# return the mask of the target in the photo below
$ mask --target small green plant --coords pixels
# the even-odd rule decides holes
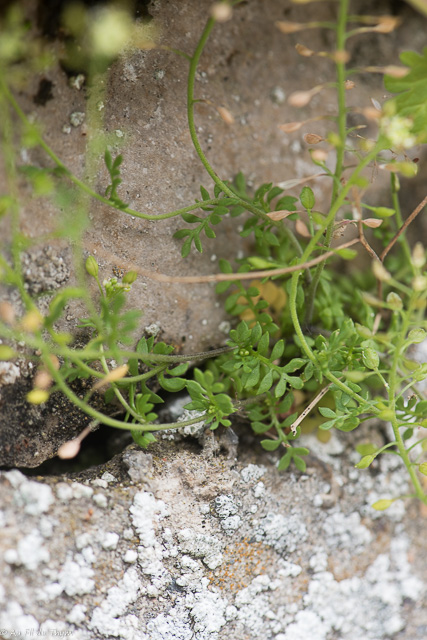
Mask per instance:
[[[6,301],[0,307],[0,359],[14,359],[16,342],[27,344],[30,359],[37,357],[38,369],[28,401],[44,403],[52,391],[60,390],[96,422],[131,431],[136,442],[145,447],[155,440],[154,433],[203,421],[212,429],[231,426],[230,415],[243,408],[255,433],[263,436],[261,446],[268,451],[285,448],[277,466],[282,471],[292,464],[304,472],[307,449],[297,445],[307,414],[318,409],[318,430],[351,431],[370,418],[390,423],[393,437],[379,449],[370,441],[356,447],[361,457],[356,468],[367,469],[380,454],[399,455],[414,485],[412,494],[377,502],[374,507],[381,510],[400,497],[416,497],[427,503],[421,480],[427,473],[426,451],[427,399],[420,385],[427,377],[427,366],[411,359],[411,349],[426,338],[426,252],[420,242],[411,247],[404,232],[427,203],[427,197],[404,222],[399,203],[399,175],[414,177],[418,166],[405,155],[408,149],[427,142],[427,52],[402,54],[403,67],[388,66],[372,69],[385,74],[385,87],[396,96],[382,104],[367,105],[360,113],[377,128],[376,140],[362,138],[363,126],[348,127],[346,93],[354,87],[353,75],[364,70],[348,68],[347,40],[367,32],[388,33],[398,25],[396,18],[351,15],[348,0],[339,0],[335,22],[302,24],[282,21],[275,25],[286,35],[312,28],[328,29],[335,34],[335,51],[315,52],[298,43],[296,49],[302,56],[329,56],[337,78],[326,86],[336,90],[337,115],[314,118],[333,120],[334,126],[326,136],[311,132],[305,135],[315,167],[332,183],[331,203],[317,203],[312,189],[296,178],[278,186],[263,183],[251,195],[241,174],[231,183],[222,180],[208,161],[198,140],[194,117],[196,69],[219,15],[214,10],[192,55],[177,51],[189,61],[187,110],[189,130],[194,147],[213,184],[213,190],[201,187],[201,200],[172,212],[154,216],[133,210],[119,196],[122,156],[112,157],[105,135],[89,136],[86,183],[72,174],[45,142],[41,133],[21,110],[11,90],[24,56],[31,56],[16,7],[9,13],[8,38],[0,47],[0,103],[4,116],[0,125],[9,191],[0,197],[0,213],[9,220],[11,241],[0,258],[0,281],[18,291],[24,310],[19,319]],[[241,260],[236,271],[227,260],[220,261],[221,274],[204,278],[217,281],[217,294],[226,294],[225,309],[238,320],[224,348],[186,356],[174,355],[172,346],[144,337],[131,349],[140,311],[124,311],[125,298],[138,274],[130,270],[123,277],[100,281],[98,264],[92,255],[84,262],[82,236],[88,224],[88,198],[95,198],[124,214],[156,221],[180,215],[187,225],[174,235],[182,244],[183,259],[193,246],[202,253],[204,235],[212,239],[225,214],[245,217],[240,235],[253,238],[253,253]],[[21,253],[35,242],[20,234],[17,182],[24,175],[36,194],[51,197],[62,212],[55,234],[71,243],[79,286],[62,290],[53,297],[44,316],[24,286]],[[77,29],[75,16],[68,15],[71,31],[83,41],[87,51],[89,83],[94,85],[88,103],[89,124],[99,130],[102,77],[122,46],[136,37],[128,18],[121,16],[121,37],[113,49],[106,47],[88,12],[81,21],[83,33]],[[159,424],[155,410],[163,398],[153,390],[152,380],[169,393],[187,391],[191,399],[185,407],[198,415],[184,422]],[[80,298],[88,310],[81,324],[89,334],[85,347],[73,347],[73,336],[56,329],[69,299]],[[365,171],[374,164],[390,174],[390,203],[372,207],[363,201],[370,185]],[[17,161],[16,138],[22,146],[40,146],[52,160],[53,168],[24,167]],[[350,268],[343,274],[328,267],[333,257],[352,261],[356,245],[370,255],[371,267],[363,271]],[[103,196],[90,187],[98,159],[102,154],[111,180]],[[107,404],[115,400],[123,409],[120,419],[102,412],[90,403],[94,392],[103,390]],[[289,99],[290,107],[302,107],[325,85],[296,92]],[[93,381],[85,397],[78,396],[69,384],[79,376]],[[357,228],[358,237],[337,245],[332,242],[349,227]],[[87,287],[88,275],[96,280],[100,298],[94,303]],[[290,122],[279,126],[288,133],[299,131],[308,122]],[[335,152],[335,169],[326,162],[329,152]],[[369,230],[380,250],[374,250],[365,232]],[[204,363],[203,368],[189,369],[189,363]],[[229,14],[236,2],[223,2]],[[12,113],[22,122],[19,134]],[[301,185],[298,197],[287,192]],[[43,58],[39,49],[34,64]]]

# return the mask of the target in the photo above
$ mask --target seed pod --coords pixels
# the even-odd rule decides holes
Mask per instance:
[[[298,43],[294,46],[298,54],[304,57],[311,57],[316,54],[315,53],[315,52],[304,45]]]
[[[128,272],[123,276],[122,281],[123,284],[133,284],[137,278],[138,275],[136,271],[132,271],[132,270]]]
[[[417,242],[414,247],[412,253],[412,264],[417,268],[422,268],[426,261],[425,250],[421,242]]]
[[[379,33],[390,33],[401,23],[401,19],[397,17],[385,15],[378,18],[378,24],[372,29]]]
[[[45,370],[41,369],[36,374],[34,378],[33,383],[35,389],[44,390],[46,391],[51,386],[52,382],[52,378],[49,373]]]
[[[27,395],[27,401],[32,404],[37,405],[43,404],[47,401],[49,397],[49,393],[45,390],[39,389],[32,389]]]
[[[36,309],[31,309],[21,320],[21,326],[23,330],[32,333],[40,329],[43,325],[43,317],[40,312]]]
[[[314,161],[319,162],[324,162],[326,161],[328,156],[328,152],[323,149],[316,149],[311,152],[311,156]]]
[[[291,94],[288,100],[289,104],[292,106],[300,108],[305,106],[309,104],[314,94],[312,90],[308,91],[298,91]]]
[[[344,64],[348,62],[350,58],[350,55],[348,51],[344,50],[337,50],[332,53],[331,58],[335,61],[333,62]]]
[[[10,303],[6,301],[2,301],[1,303],[0,301],[0,319],[6,323],[10,325],[12,325],[15,319],[15,311],[13,307]]]
[[[311,133],[309,133],[304,135],[304,140],[307,144],[311,144],[315,145],[325,140],[323,137],[319,135]]]
[[[216,107],[216,108],[219,114],[224,121],[225,122],[230,125],[235,123],[234,117],[228,109],[224,107],[220,106]]]
[[[110,383],[121,379],[126,376],[129,367],[126,363],[113,369],[103,378],[98,381],[93,387],[93,391],[94,390],[98,389]]]
[[[88,274],[94,277],[97,277],[98,275],[99,268],[98,264],[93,256],[89,256],[86,261],[85,263],[85,267]]]
[[[78,453],[80,449],[80,441],[78,437],[65,443],[60,447],[57,453],[58,457],[62,459],[70,459],[75,457]]]
[[[374,276],[379,280],[385,282],[389,281],[391,279],[391,275],[385,268],[381,262],[377,260],[374,260],[372,264],[372,268]]]
[[[290,122],[292,123],[281,124],[283,125],[278,125],[278,128],[286,133],[291,133],[296,131],[300,129],[303,123],[301,122]]]
[[[307,25],[299,23],[286,21],[276,21],[275,24],[280,31],[285,34],[289,34],[294,33],[307,28]]]

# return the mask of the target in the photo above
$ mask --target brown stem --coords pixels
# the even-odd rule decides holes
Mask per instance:
[[[398,231],[389,243],[380,256],[380,260],[384,261],[385,258],[398,239],[406,229],[413,221],[422,210],[427,203],[427,195],[422,201],[415,209],[406,220]]]
[[[288,267],[258,271],[254,271],[242,273],[224,274],[213,274],[201,276],[171,276],[164,274],[147,271],[133,264],[126,265],[126,267],[136,272],[142,276],[156,281],[168,283],[182,283],[191,284],[206,283],[226,281],[235,281],[246,280],[283,275],[310,268],[333,256],[339,250],[347,248],[359,242],[360,238],[356,238],[336,247],[336,248],[302,264],[298,264]],[[106,253],[98,246],[87,244],[91,248],[96,249],[98,254]],[[109,257],[120,260],[113,255],[109,253]],[[124,261],[121,261],[122,266]]]

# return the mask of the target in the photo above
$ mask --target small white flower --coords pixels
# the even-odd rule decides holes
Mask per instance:
[[[396,115],[391,117],[383,117],[381,120],[381,129],[383,133],[388,139],[392,147],[398,149],[407,149],[413,147],[416,143],[416,136],[412,133],[413,121],[408,118]]]
[[[96,14],[91,26],[91,33],[94,52],[99,56],[114,57],[125,47],[132,35],[132,24],[131,19],[128,13],[122,10],[114,8],[102,8]]]

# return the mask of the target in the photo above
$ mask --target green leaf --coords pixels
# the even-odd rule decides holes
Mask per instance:
[[[200,253],[204,252],[203,251],[202,244],[200,238],[200,237],[196,232],[193,236],[194,246],[195,244],[196,250]]]
[[[408,117],[413,120],[412,131],[415,134],[421,134],[427,130],[427,48],[426,46],[421,54],[410,51],[403,52],[400,57],[402,63],[410,68],[409,72],[405,77],[397,78],[387,75],[383,78],[387,91],[400,94],[392,99],[386,106],[391,103],[397,115],[403,117]]]
[[[191,249],[191,237],[189,237],[183,244],[182,246],[181,253],[182,258],[186,258],[189,254]]]
[[[238,193],[243,194],[242,195],[246,193],[246,181],[244,176],[242,172],[239,172],[234,179],[234,183],[238,192]]]
[[[335,426],[336,422],[337,419],[335,417],[335,419],[327,421],[319,425],[319,429],[324,430],[328,430]]]
[[[115,391],[113,387],[110,387],[105,391],[104,396],[104,401],[107,405],[108,404],[114,399],[115,395]]]
[[[373,454],[377,451],[377,447],[374,444],[370,443],[363,443],[356,446],[356,450],[361,456],[365,456]]]
[[[306,468],[306,463],[303,459],[298,456],[294,455],[293,458],[294,463],[297,469],[302,472],[305,472]]]
[[[299,390],[303,388],[304,384],[303,380],[301,378],[294,376],[289,376],[285,374],[285,376],[290,386],[295,389]]]
[[[220,282],[216,285],[215,290],[215,291],[217,294],[221,294],[225,292],[230,286],[231,285],[231,281],[223,281],[225,282]]]
[[[254,345],[259,341],[262,336],[262,330],[261,325],[257,322],[253,328],[252,327],[251,336],[251,344]]]
[[[245,384],[245,388],[251,388],[257,385],[260,377],[260,365],[258,364],[257,366],[253,368],[247,379]]]
[[[283,265],[278,264],[266,259],[257,256],[253,256],[246,259],[252,267],[253,266],[255,269],[262,270],[277,268]]]
[[[281,443],[280,440],[262,440],[260,444],[263,448],[264,449],[268,451],[275,451],[279,447]]]
[[[220,258],[219,262],[219,266],[222,273],[228,274],[233,272],[232,266],[228,260],[221,258]]]
[[[274,394],[276,398],[283,396],[286,391],[287,385],[287,380],[283,377],[282,377],[277,384],[275,389]]]
[[[370,506],[376,510],[379,511],[385,510],[390,507],[393,502],[393,500],[387,499],[380,499]]]
[[[235,411],[231,398],[226,394],[216,394],[215,397],[215,404],[218,409],[225,415],[229,415]]]
[[[273,361],[280,359],[283,354],[285,346],[283,339],[280,339],[274,346],[272,351],[271,353],[270,360]]]
[[[266,432],[270,429],[271,429],[271,424],[267,424],[257,421],[251,423],[251,426],[254,432],[258,434],[262,434]]]
[[[140,447],[146,448],[150,444],[156,441],[156,440],[153,434],[149,432],[142,432],[134,429],[130,431],[134,440]]]
[[[104,154],[104,160],[109,173],[111,173],[112,167],[112,157],[110,151],[107,149]]]
[[[421,401],[416,405],[415,410],[416,415],[421,416],[423,416],[427,414],[427,400],[423,400],[425,401]]]
[[[405,441],[411,438],[412,437],[414,433],[414,429],[412,428],[408,428],[407,430],[406,428],[402,435],[402,439]]]
[[[200,190],[201,194],[203,200],[210,200],[210,196],[207,190],[202,186],[200,186]]]
[[[188,364],[186,363],[181,363],[172,369],[168,369],[168,374],[172,376],[178,376],[182,375],[186,372],[188,368]]]
[[[289,466],[292,458],[290,452],[288,451],[280,460],[277,466],[278,471],[286,470]]]
[[[353,260],[357,255],[357,251],[348,248],[345,248],[341,249],[335,250],[335,253],[345,260]]]
[[[267,198],[267,203],[270,204],[272,200],[278,196],[282,193],[283,193],[283,189],[279,187],[275,186],[277,187],[273,187],[268,193]]]
[[[336,414],[334,411],[327,407],[319,407],[318,409],[320,414],[324,417],[331,418],[336,418]]]
[[[313,361],[308,361],[302,376],[304,381],[306,382],[310,380],[314,373],[314,366],[312,362]]]
[[[283,196],[285,197],[279,199],[276,204],[275,209],[275,211],[287,210],[288,211],[296,211],[296,208],[295,203],[299,200],[295,197],[291,196]]]
[[[190,236],[192,232],[188,229],[181,229],[177,231],[173,234],[173,236],[174,238],[179,239],[184,238],[182,237]]]
[[[427,476],[427,462],[424,462],[420,464],[418,468],[419,472],[424,475]]]
[[[269,231],[265,231],[264,236],[264,240],[270,244],[270,245],[278,247],[280,246],[280,243],[277,237],[273,232]]]
[[[345,418],[343,423],[339,422],[336,423],[335,427],[341,431],[345,432],[349,432],[353,430],[359,426],[360,422],[359,418],[355,416],[351,416],[347,418]]]
[[[304,455],[304,456],[309,454],[309,449],[308,449],[304,447],[295,447],[292,449],[292,453],[298,455]]]
[[[268,351],[269,345],[269,335],[268,333],[264,333],[259,341],[258,345],[257,346],[257,351],[260,355],[265,356],[266,356]]]
[[[365,469],[369,467],[374,460],[375,459],[375,455],[364,455],[361,459],[355,466],[356,468],[361,469]]]
[[[375,214],[377,217],[382,218],[387,218],[392,216],[395,215],[395,210],[387,207],[372,207],[371,209]]]
[[[271,370],[266,374],[266,375],[261,382],[259,386],[258,391],[259,395],[264,393],[270,389],[273,383],[273,374]]]
[[[184,221],[190,224],[196,223],[200,223],[202,219],[195,215],[191,213],[185,213],[181,214],[181,216]]]
[[[411,343],[420,343],[424,341],[426,337],[426,333],[423,329],[419,328],[410,331],[408,335],[408,341]]]
[[[290,373],[295,371],[299,369],[304,366],[306,360],[301,358],[293,358],[283,369],[286,373]]]
[[[176,392],[180,391],[186,387],[187,381],[181,378],[166,378],[162,376],[159,376],[159,382],[163,389],[170,392]]]

